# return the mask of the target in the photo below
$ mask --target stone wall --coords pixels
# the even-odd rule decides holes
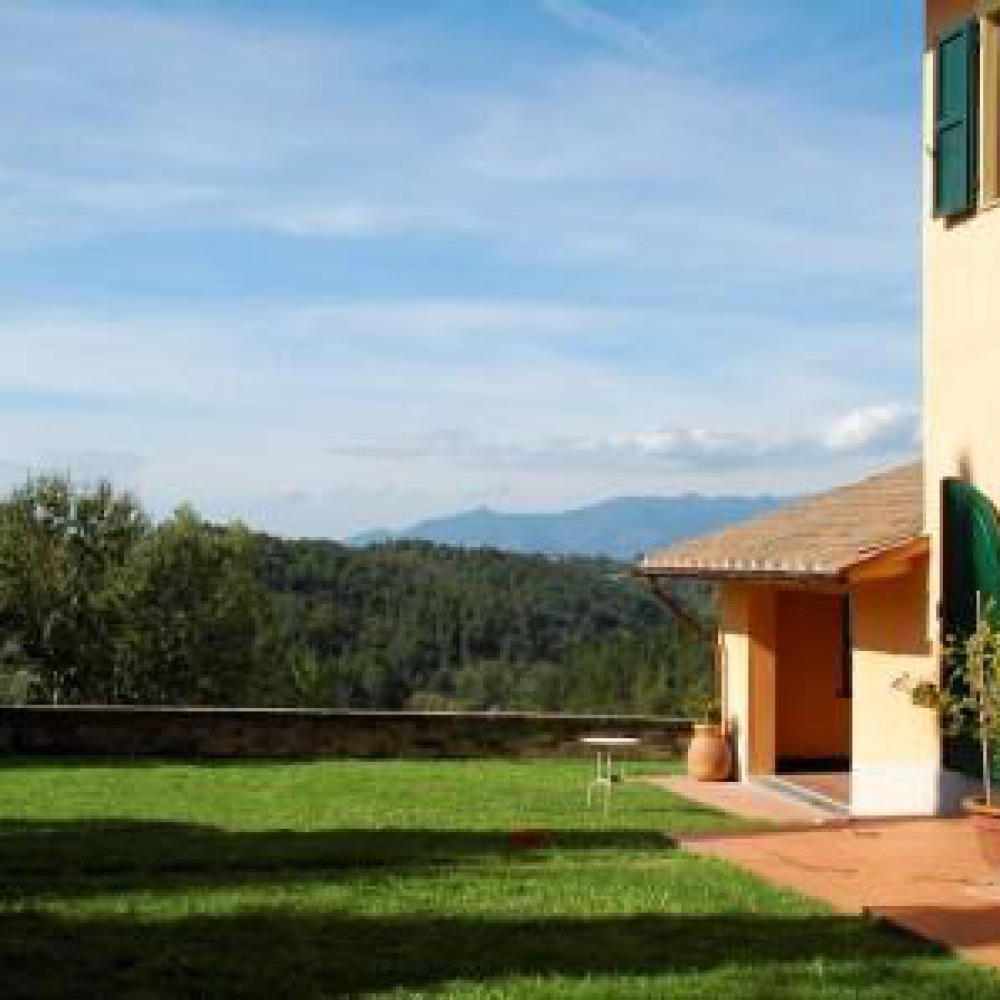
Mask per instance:
[[[578,741],[586,735],[637,735],[643,742],[630,757],[660,759],[682,754],[692,730],[688,721],[661,718],[490,713],[358,712],[255,709],[200,709],[109,707],[28,707],[0,709],[0,752],[20,754],[101,755],[147,755],[197,757],[311,757],[422,758],[583,756],[591,752]]]

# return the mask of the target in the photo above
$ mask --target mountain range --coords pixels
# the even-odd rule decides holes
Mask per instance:
[[[608,557],[629,561],[648,551],[682,539],[708,533],[783,505],[790,499],[769,495],[747,496],[713,496],[688,494],[664,497],[622,497],[567,511],[546,513],[506,513],[484,507],[444,517],[427,520],[398,531],[375,530],[349,539],[351,545],[361,546],[402,539],[415,539],[468,548],[489,547],[519,553]]]

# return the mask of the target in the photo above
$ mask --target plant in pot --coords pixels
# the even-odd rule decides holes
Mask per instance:
[[[964,799],[963,807],[973,822],[984,859],[1000,874],[1000,808],[993,788],[992,771],[994,755],[1000,747],[1000,621],[995,604],[991,601],[980,609],[975,630],[962,640],[949,638],[944,653],[946,679],[942,686],[927,682],[909,686],[910,697],[915,704],[939,711],[945,731],[950,735],[969,735],[976,739],[981,754],[982,794]]]
[[[945,654],[951,670],[941,698],[941,707],[946,722],[953,733],[968,733],[977,739],[981,751],[982,795],[966,799],[962,805],[972,818],[983,856],[994,869],[1000,871],[1000,806],[996,804],[992,784],[992,767],[993,753],[1000,744],[1000,634],[995,604],[991,601],[980,612],[975,630],[963,641],[948,643]]]
[[[691,717],[695,719],[693,736],[689,745],[686,759],[688,775],[696,780],[706,782],[728,781],[732,766],[732,754],[728,737],[721,722],[720,698],[713,694],[704,694],[690,699],[688,710]]]

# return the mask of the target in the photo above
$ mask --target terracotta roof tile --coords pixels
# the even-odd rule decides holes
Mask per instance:
[[[923,537],[923,468],[920,462],[897,468],[857,483],[812,496],[770,513],[702,538],[687,540],[647,555],[640,563],[640,572],[653,576],[755,577],[764,576],[837,578],[854,565]]]

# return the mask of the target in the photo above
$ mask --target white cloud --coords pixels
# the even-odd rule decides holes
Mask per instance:
[[[632,470],[649,470],[706,473],[753,468],[779,475],[790,465],[813,469],[832,458],[906,459],[916,452],[915,428],[919,415],[905,407],[889,404],[864,408],[833,420],[828,426],[786,437],[699,428],[676,428],[615,432],[592,436],[561,436],[542,441],[487,439],[467,431],[444,430],[348,441],[328,448],[331,454],[378,461],[418,459],[487,467],[528,468],[542,467],[567,472],[597,469],[609,474]]]
[[[832,424],[824,436],[824,442],[832,451],[865,451],[894,450],[902,448],[915,449],[919,443],[920,430],[919,413],[915,408],[896,404],[884,404],[860,408],[845,415]]]

